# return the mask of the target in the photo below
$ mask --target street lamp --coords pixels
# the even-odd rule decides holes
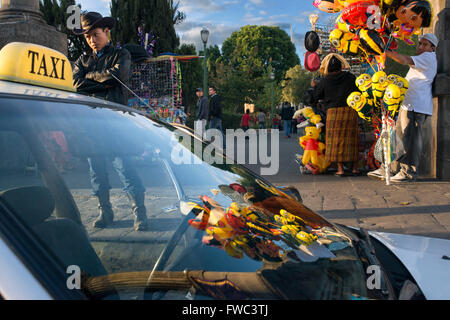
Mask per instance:
[[[209,34],[209,30],[208,30],[204,27],[201,31],[201,38],[204,45],[204,63],[203,67],[204,75],[204,80],[203,78],[204,83],[203,84],[204,95],[206,98],[208,94],[208,90],[207,85],[208,87],[207,80],[207,60],[206,47],[208,40]]]
[[[271,106],[271,118],[273,121],[274,113],[274,86],[273,84],[275,79],[275,75],[272,71],[270,75],[271,83],[271,101],[272,99]]]

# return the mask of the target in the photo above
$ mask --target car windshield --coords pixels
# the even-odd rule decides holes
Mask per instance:
[[[64,271],[74,267],[81,269],[83,293],[92,298],[149,299],[350,299],[356,296],[366,296],[366,273],[349,235],[310,210],[295,199],[243,167],[224,160],[209,164],[193,154],[197,140],[171,126],[154,121],[128,109],[121,110],[65,102],[2,98],[0,102],[0,202],[21,220],[46,248],[58,258]],[[93,227],[106,197],[114,214],[112,223],[101,228]],[[135,216],[147,216],[147,231],[134,231]],[[208,150],[209,146],[200,143],[200,151]]]

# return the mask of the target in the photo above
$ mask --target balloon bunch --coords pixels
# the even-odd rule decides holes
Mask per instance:
[[[352,55],[359,56],[370,64],[375,60],[378,65],[378,70],[383,70],[386,58],[385,50],[397,50],[398,44],[395,39],[405,41],[408,45],[413,45],[412,36],[420,33],[420,29],[430,26],[432,18],[432,8],[429,0],[314,0],[313,5],[322,11],[333,13],[340,13],[336,21],[335,29],[330,34],[330,42],[339,52]]]
[[[371,121],[373,116],[378,113],[379,110],[384,110],[394,119],[405,97],[409,85],[408,81],[404,78],[394,74],[387,76],[384,71],[377,71],[372,77],[368,74],[361,74],[356,80],[356,85],[360,91],[351,93],[347,100],[348,105],[352,108],[357,111],[359,116],[366,121]]]

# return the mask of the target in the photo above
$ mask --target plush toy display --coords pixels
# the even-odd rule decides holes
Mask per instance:
[[[324,172],[330,164],[326,161],[324,153],[325,147],[323,143],[319,141],[319,138],[321,131],[320,125],[315,127],[311,126],[305,128],[306,135],[299,139],[300,146],[304,149],[304,153],[302,158],[302,162],[305,167],[310,162],[317,170],[315,174]]]

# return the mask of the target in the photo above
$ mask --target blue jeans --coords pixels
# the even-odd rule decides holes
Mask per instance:
[[[210,120],[209,129],[214,129],[218,130],[222,133],[223,141],[223,147],[225,150],[226,144],[226,139],[222,126],[222,119],[215,117],[214,117]]]
[[[286,137],[290,136],[291,130],[291,120],[284,120],[284,127],[285,135]]]
[[[128,159],[116,157],[112,163],[114,168],[118,174],[120,179],[124,186],[123,190],[129,194],[134,198],[139,194],[145,193],[145,189],[137,173],[130,163]],[[90,173],[91,183],[93,190],[93,195],[100,197],[105,194],[108,193],[111,188],[109,182],[106,164],[106,157],[100,157],[87,158],[90,168]]]
[[[259,125],[259,129],[266,129],[266,124],[262,122],[260,122]]]

